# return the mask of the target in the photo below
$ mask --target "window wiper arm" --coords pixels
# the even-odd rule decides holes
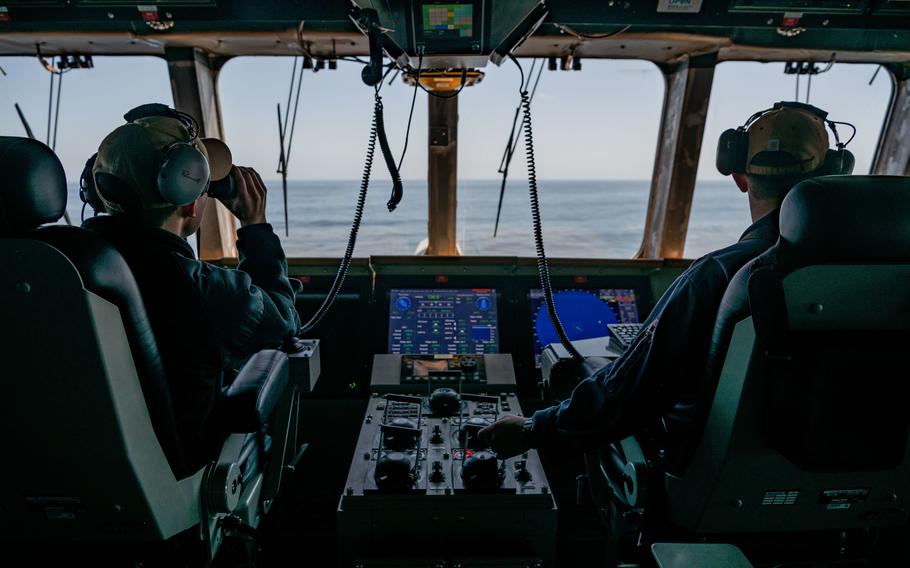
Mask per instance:
[[[493,234],[494,239],[497,236],[505,189],[507,181],[510,164],[520,139],[523,126],[518,126],[521,107],[520,103],[516,108],[511,132],[505,148],[498,172],[502,174],[502,178]],[[540,78],[543,68],[543,62],[541,61],[534,84],[530,94],[529,103],[533,100]],[[529,75],[533,74],[537,60],[535,59],[532,63],[531,69]]]

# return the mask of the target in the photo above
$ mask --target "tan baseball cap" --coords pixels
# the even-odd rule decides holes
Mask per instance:
[[[99,190],[98,195],[108,211],[116,213],[137,207],[146,210],[163,208],[171,205],[160,196],[157,187],[158,172],[169,146],[176,142],[192,142],[208,161],[212,180],[224,178],[231,170],[231,152],[224,143],[216,139],[190,139],[191,134],[186,124],[172,117],[152,116],[138,119],[117,128],[105,137],[100,146],[92,172]],[[106,185],[98,183],[100,173],[114,175],[122,184],[117,185],[123,189],[120,193],[108,191]]]
[[[808,110],[788,107],[773,110],[762,116],[748,128],[749,141],[745,172],[749,174],[764,175],[780,175],[806,173],[813,171],[823,165],[829,145],[828,134],[822,117]]]

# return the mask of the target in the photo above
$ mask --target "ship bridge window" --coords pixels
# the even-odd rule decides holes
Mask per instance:
[[[359,190],[373,113],[374,91],[361,82],[362,63],[339,61],[336,69],[304,70],[298,109],[288,163],[288,206],[289,236],[285,236],[281,177],[278,171],[280,149],[277,104],[285,114],[294,57],[238,57],[228,62],[220,72],[219,87],[226,143],[232,148],[235,164],[255,167],[268,186],[267,217],[281,239],[288,257],[339,257],[344,255]],[[427,96],[420,92],[416,100],[407,152],[401,172],[405,195],[396,210],[390,213],[385,206],[391,191],[390,179],[377,142],[368,197],[355,251],[357,258],[372,255],[412,255],[427,232]],[[381,90],[387,135],[396,159],[402,150],[413,91],[410,87],[390,74]],[[292,133],[293,118],[287,120],[288,137]],[[291,116],[296,101],[291,98]]]
[[[166,61],[157,57],[93,57],[93,68],[67,70],[54,80],[54,99],[48,111],[51,74],[35,57],[17,57],[0,57],[0,65],[5,73],[0,73],[0,136],[26,136],[26,131],[15,108],[18,104],[35,137],[55,149],[65,169],[68,187],[67,213],[74,224],[79,224],[82,205],[78,192],[80,175],[88,158],[95,153],[104,136],[123,122],[123,114],[138,105],[150,102],[159,102],[172,106],[173,102]],[[59,78],[61,82],[59,109],[56,100]],[[91,210],[87,208],[86,215],[91,215]],[[48,129],[49,114],[51,125]]]
[[[532,107],[535,149],[547,254],[565,257],[631,257],[640,245],[656,146],[664,85],[660,72],[650,62],[584,60],[582,71],[543,71]],[[361,64],[339,61],[337,70],[305,71],[288,171],[288,213],[291,236],[285,237],[281,181],[277,169],[279,154],[277,103],[286,109],[293,57],[243,57],[230,60],[221,71],[219,85],[226,139],[238,164],[253,165],[269,185],[268,217],[281,237],[289,256],[338,257],[344,252],[359,186],[373,107],[373,91],[360,82]],[[517,69],[509,61],[501,67],[487,66],[482,83],[465,89],[459,97],[457,244],[464,255],[534,255],[523,139],[514,154],[497,238],[492,237],[500,186],[498,170],[519,100]],[[355,255],[413,255],[427,235],[427,94],[418,92],[406,157],[403,164],[404,198],[392,214],[385,207],[391,188],[388,172],[377,148],[368,198]],[[394,155],[401,155],[413,90],[398,77],[382,87],[386,129]],[[521,59],[527,75],[532,61]]]
[[[638,60],[585,60],[581,71],[543,71],[532,105],[534,144],[541,213],[547,255],[557,257],[608,258],[631,258],[641,244],[664,93],[663,76],[652,63]],[[493,237],[501,179],[498,171],[518,101],[518,73],[514,65],[490,69],[481,84],[465,91],[460,102],[459,177],[457,244],[465,255],[535,255],[529,199],[524,137],[518,142],[510,168],[497,236]],[[528,75],[531,62],[523,59],[524,72]]]
[[[716,67],[685,248],[685,257],[694,258],[735,242],[751,222],[747,197],[738,190],[732,179],[718,173],[714,165],[718,138],[724,130],[742,125],[750,115],[783,100],[792,101],[797,94],[796,75],[784,75],[784,63],[724,62]],[[889,74],[883,70],[869,83],[879,66],[874,64],[836,63],[826,72],[813,76],[810,89],[806,76],[800,77],[799,100],[805,103],[808,91],[809,103],[829,112],[830,119],[853,123],[859,131],[848,147],[856,157],[855,174],[869,173],[883,123],[891,98],[893,86]],[[850,137],[851,131],[849,127],[839,125],[838,131],[844,141]],[[819,68],[824,71],[828,64],[820,63]],[[829,130],[832,147],[834,142]]]

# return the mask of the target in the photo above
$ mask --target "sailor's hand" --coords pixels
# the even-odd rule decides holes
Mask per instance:
[[[479,431],[478,436],[481,440],[487,441],[500,460],[524,453],[530,449],[530,444],[526,441],[524,433],[524,425],[526,418],[518,416],[507,416],[498,420],[493,424]]]
[[[267,189],[260,176],[254,169],[234,165],[231,172],[237,187],[237,192],[234,198],[220,200],[240,221],[242,226],[262,223],[266,222],[265,214]]]

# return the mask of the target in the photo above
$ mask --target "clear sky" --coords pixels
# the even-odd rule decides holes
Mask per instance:
[[[665,85],[656,67],[647,61],[584,61],[582,72],[544,71],[534,105],[534,133],[539,176],[544,179],[650,179]],[[305,73],[289,178],[296,179],[356,179],[360,174],[372,109],[372,91],[359,82],[360,64],[340,62],[338,70]],[[140,103],[156,101],[173,104],[165,62],[152,57],[96,57],[94,70],[75,70],[64,76],[56,149],[72,182],[105,134],[121,123],[123,113]],[[265,178],[275,178],[278,150],[276,102],[286,103],[292,58],[246,57],[227,63],[219,82],[227,140],[233,150],[236,162],[255,166]],[[466,89],[460,97],[459,174],[460,179],[494,179],[518,100],[518,72],[513,64],[489,66],[480,85]],[[712,164],[717,137],[723,129],[741,124],[754,111],[795,95],[795,78],[783,75],[783,64],[723,63],[717,69],[708,118],[699,179],[720,179]],[[814,78],[810,102],[830,111],[832,118],[855,122],[861,131],[850,147],[858,157],[857,172],[867,171],[891,92],[890,80],[884,72],[869,86],[875,65],[836,64],[829,73]],[[39,139],[46,137],[49,75],[34,58],[0,58],[0,133],[4,135],[24,135],[12,104],[19,102]],[[402,173],[405,179],[426,179],[426,94],[418,93],[408,153]],[[399,80],[383,88],[389,138],[396,155],[401,149],[412,91]],[[512,168],[519,177],[523,172],[523,159]],[[531,61],[523,61],[527,73]]]

